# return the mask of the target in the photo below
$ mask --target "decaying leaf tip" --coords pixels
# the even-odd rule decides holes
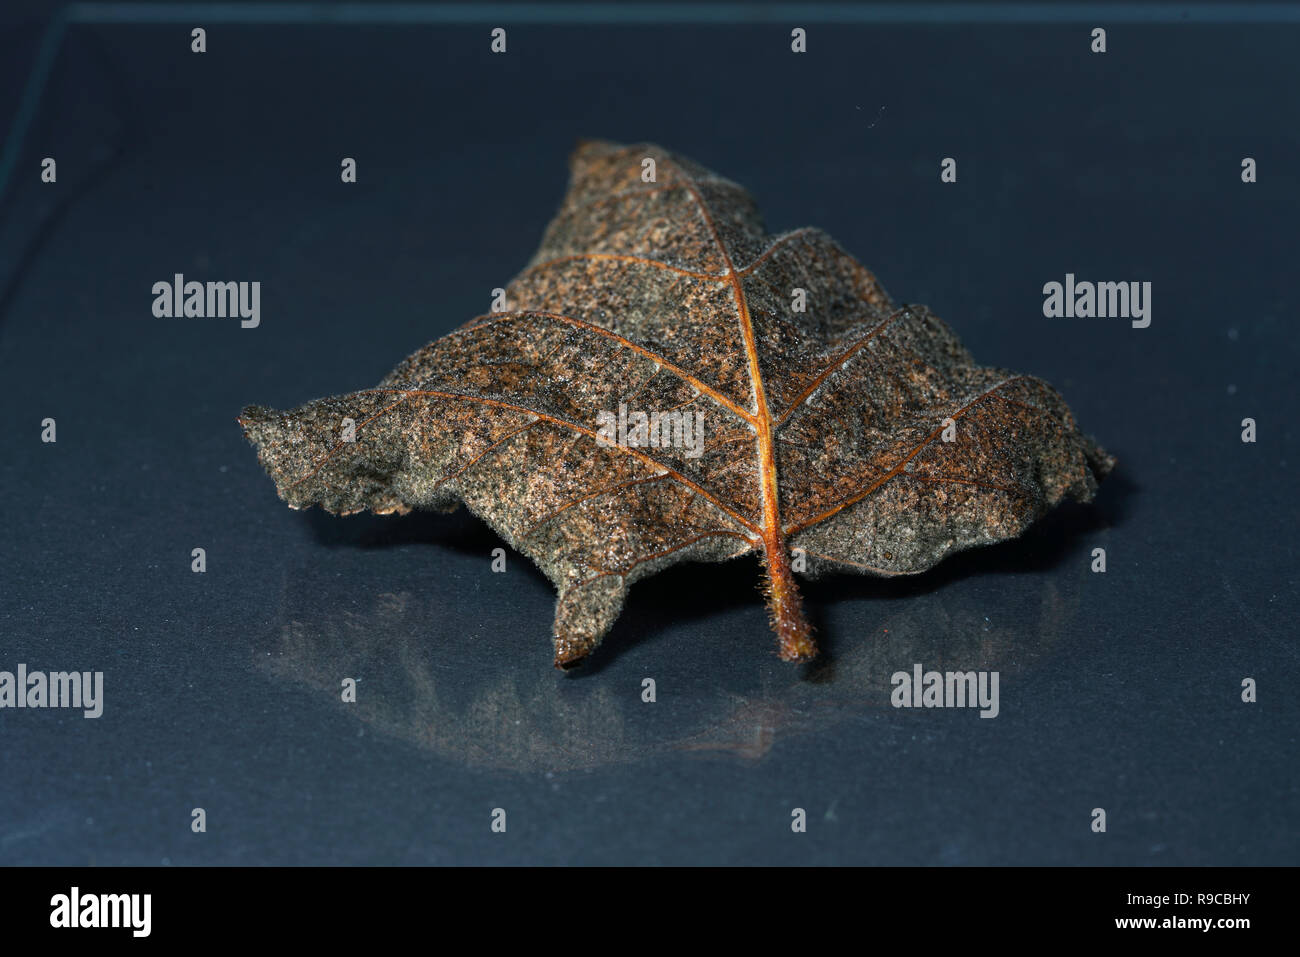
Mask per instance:
[[[312,401],[288,412],[249,406],[239,420],[286,503],[295,508],[317,505],[336,514],[452,508],[461,501],[549,577],[559,590],[553,633],[556,666],[570,667],[591,653],[616,620],[632,582],[682,561],[720,561],[757,551],[766,570],[764,591],[782,659],[803,662],[817,653],[795,578],[839,570],[887,576],[920,573],[953,551],[1012,538],[1064,498],[1089,502],[1115,461],[1079,429],[1059,393],[1042,380],[976,364],[947,326],[923,306],[895,305],[875,277],[820,230],[805,228],[770,237],[743,188],[657,146],[583,142],[572,156],[570,189],[532,260],[505,290],[504,302],[409,356],[375,388]],[[654,182],[641,177],[646,157],[655,159]]]

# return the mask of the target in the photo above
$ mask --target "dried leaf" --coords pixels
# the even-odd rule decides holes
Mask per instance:
[[[573,154],[570,190],[529,266],[506,288],[506,310],[481,316],[406,358],[377,388],[316,400],[286,413],[250,406],[240,420],[283,499],[296,509],[315,504],[339,514],[452,508],[461,500],[554,581],[559,594],[553,632],[556,666],[568,667],[591,653],[616,620],[631,582],[685,560],[719,561],[758,551],[766,568],[765,592],[782,659],[806,660],[816,653],[794,575],[841,571],[888,575],[921,573],[955,550],[1012,538],[1062,499],[1090,500],[1114,460],[1079,430],[1061,397],[1042,380],[976,365],[947,326],[922,306],[895,306],[873,275],[818,229],[767,236],[753,201],[741,187],[656,146],[585,142]],[[637,412],[659,414],[652,434],[637,430]],[[656,182],[641,178],[646,158],[654,159]]]

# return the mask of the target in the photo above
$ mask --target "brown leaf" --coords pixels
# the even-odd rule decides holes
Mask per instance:
[[[631,582],[684,560],[719,561],[755,551],[763,556],[768,604],[782,659],[805,660],[816,654],[792,569],[792,553],[810,575],[837,570],[886,575],[922,573],[951,551],[1012,538],[1065,497],[1088,502],[1115,461],[1079,430],[1061,397],[1042,380],[977,365],[945,324],[922,306],[895,306],[873,275],[820,230],[801,229],[773,238],[765,233],[754,203],[742,188],[656,146],[585,142],[572,156],[572,184],[535,257],[506,290],[507,311],[481,316],[406,358],[377,388],[314,401],[286,413],[250,406],[239,418],[283,499],[296,509],[315,504],[339,514],[452,508],[460,500],[544,571],[559,591],[553,634],[556,666],[569,667],[591,652],[614,623]],[[702,428],[697,446],[689,428],[655,430],[668,446],[633,445],[637,411]],[[631,423],[627,444],[608,442],[621,405]],[[642,182],[642,159],[655,159],[657,182]],[[345,418],[355,422],[355,439],[343,442]],[[792,308],[799,289],[806,292],[806,312]]]

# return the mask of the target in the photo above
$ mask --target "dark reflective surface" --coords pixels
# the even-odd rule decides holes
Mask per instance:
[[[669,683],[659,701],[659,680],[692,667],[694,647],[680,643],[653,652],[677,660],[654,662],[648,653],[636,658],[650,667],[640,681],[617,659],[666,631],[706,637],[719,607],[752,621],[757,562],[742,559],[723,567],[693,566],[673,570],[639,586],[616,633],[588,667],[562,677],[545,668],[543,634],[526,643],[508,624],[448,614],[449,603],[498,604],[502,593],[519,587],[520,566],[484,580],[428,587],[419,569],[399,571],[390,583],[396,590],[361,596],[314,562],[285,571],[277,630],[253,654],[258,670],[339,700],[339,711],[371,730],[467,765],[523,771],[556,771],[641,762],[668,752],[721,753],[757,761],[779,740],[828,731],[868,710],[890,708],[891,676],[920,662],[926,670],[999,671],[1002,682],[1014,682],[1079,625],[1080,579],[1064,583],[1031,574],[1006,577],[1000,599],[1022,611],[996,620],[961,602],[946,599],[945,582],[980,573],[977,562],[1006,570],[1044,565],[1027,557],[1034,546],[1045,544],[1042,530],[1030,541],[962,557],[939,574],[906,582],[862,582],[842,577],[820,582],[812,592],[818,600],[869,603],[879,622],[866,634],[827,636],[823,660],[800,669],[774,659],[769,635],[757,629],[743,641],[727,641],[728,666],[691,683],[685,701],[677,684]],[[356,703],[343,701],[342,679],[358,680]],[[406,537],[401,525],[424,526],[422,519],[395,519],[395,539]],[[1072,529],[1058,516],[1050,530],[1060,542]],[[530,575],[529,590],[545,590],[539,575]],[[645,678],[655,680],[651,702]]]

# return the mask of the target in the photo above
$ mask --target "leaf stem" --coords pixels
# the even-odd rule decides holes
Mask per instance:
[[[772,626],[778,637],[779,657],[785,661],[796,662],[810,660],[817,655],[817,647],[803,609],[801,596],[790,565],[789,557],[783,537],[778,534],[775,542],[770,542],[765,550],[766,583],[764,589]]]

